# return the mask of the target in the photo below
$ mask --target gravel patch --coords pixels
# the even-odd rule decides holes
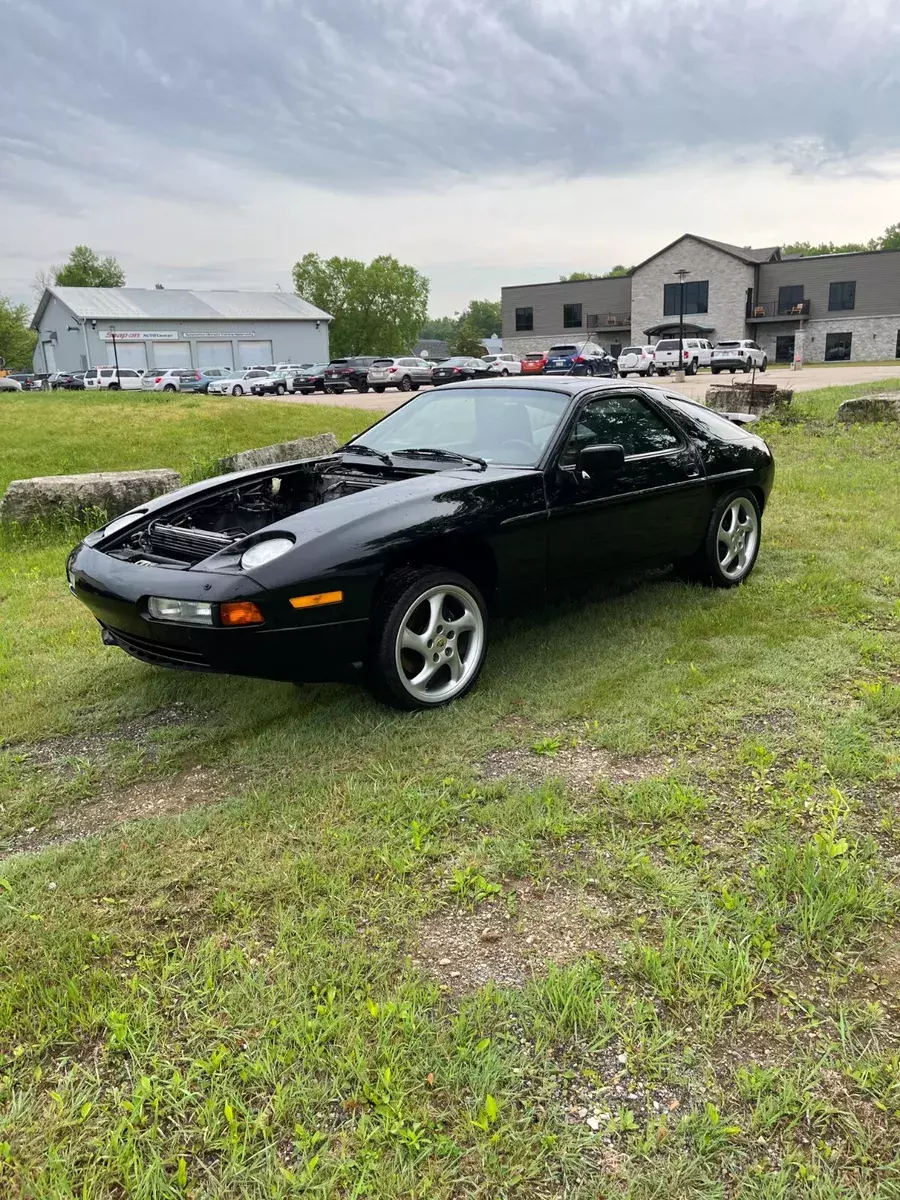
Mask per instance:
[[[616,755],[589,745],[580,744],[575,746],[562,745],[554,755],[538,755],[532,749],[520,748],[490,752],[475,768],[479,777],[491,781],[513,777],[534,785],[550,779],[559,779],[579,793],[592,792],[601,783],[619,785],[637,782],[646,778],[663,777],[672,772],[676,759],[662,755],[634,756]]]

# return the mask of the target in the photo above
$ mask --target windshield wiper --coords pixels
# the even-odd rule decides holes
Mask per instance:
[[[389,455],[361,443],[350,443],[339,448],[339,452],[343,454],[350,453],[357,453],[363,455],[374,456],[390,467],[394,465]]]
[[[395,456],[402,455],[413,457],[450,461],[467,462],[477,465],[481,470],[486,470],[488,465],[485,459],[478,456],[464,454],[450,450],[438,448],[406,448],[392,452]]]

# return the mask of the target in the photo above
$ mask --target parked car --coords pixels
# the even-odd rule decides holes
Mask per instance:
[[[19,391],[23,390],[22,383],[11,374],[0,376],[0,390],[9,391]]]
[[[284,395],[288,389],[288,379],[293,377],[288,371],[280,369],[272,372],[260,379],[253,381],[250,391],[255,395]]]
[[[481,360],[488,364],[494,374],[505,376],[522,374],[522,366],[521,361],[510,353],[484,355]]]
[[[224,367],[211,367],[198,370],[185,370],[179,377],[179,390],[195,394],[207,394],[210,383],[229,376],[234,373],[232,368]]]
[[[157,368],[143,372],[141,384],[143,390],[148,390],[172,392],[179,391],[184,377],[198,375],[193,369],[181,368]]]
[[[754,340],[744,339],[744,340],[720,341],[712,351],[711,374],[717,374],[726,369],[733,374],[739,369],[749,373],[755,368],[762,372],[766,371],[768,363],[767,356]]]
[[[544,375],[563,374],[616,377],[618,370],[616,360],[595,343],[587,342],[579,345],[568,343],[551,346],[547,353],[547,358],[543,371]]]
[[[103,641],[150,665],[297,681],[364,678],[382,700],[400,709],[432,709],[464,695],[475,684],[486,658],[492,615],[561,595],[614,568],[630,570],[675,561],[683,575],[723,588],[741,585],[752,572],[760,547],[761,519],[774,479],[773,459],[763,439],[699,404],[646,384],[639,395],[611,381],[542,378],[457,384],[420,393],[332,455],[241,472],[238,478],[220,477],[149,500],[85,537],[66,561],[70,591],[98,617]]]
[[[527,353],[521,360],[520,365],[522,374],[538,374],[542,373],[546,362],[546,355],[542,352]]]
[[[655,347],[650,345],[638,345],[624,348],[618,358],[617,363],[619,376],[624,377],[632,373],[645,377],[652,376],[655,372]]]
[[[20,386],[20,390],[35,390],[36,386],[34,374],[30,372],[15,371],[9,373],[5,378],[11,378],[17,381]]]
[[[708,340],[689,337],[685,337],[681,345],[681,356],[679,360],[679,338],[663,339],[656,344],[654,361],[656,374],[667,374],[669,370],[683,369],[686,375],[695,375],[699,368],[711,365],[712,345]]]
[[[267,376],[269,372],[261,368],[252,368],[240,370],[210,382],[207,391],[208,395],[225,395],[240,396],[250,392],[254,381],[261,379]]]
[[[88,390],[140,390],[142,386],[142,372],[133,369],[123,368],[117,369],[108,367],[87,369],[84,376],[84,387]]]
[[[364,393],[368,391],[368,373],[378,356],[356,356],[352,357],[331,359],[324,374],[325,392],[338,394],[351,389]]]
[[[450,357],[432,370],[432,382],[435,386],[463,380],[482,380],[492,378],[492,373],[489,366],[481,359],[463,356]]]
[[[387,387],[395,387],[404,392],[417,390],[421,386],[432,382],[432,365],[424,360],[414,357],[380,358],[374,361],[367,375],[367,383],[376,393],[383,393]]]
[[[303,368],[287,378],[288,392],[309,395],[316,391],[325,392],[325,380],[324,376],[329,364],[325,363],[317,363]]]
[[[50,383],[52,389],[84,390],[84,376],[85,372],[64,372],[60,371],[51,376]]]

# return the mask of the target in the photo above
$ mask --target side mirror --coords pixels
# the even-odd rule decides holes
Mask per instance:
[[[577,458],[576,473],[579,482],[586,483],[598,481],[604,477],[616,477],[624,471],[625,455],[623,446],[614,444],[607,445],[591,445],[581,450]]]

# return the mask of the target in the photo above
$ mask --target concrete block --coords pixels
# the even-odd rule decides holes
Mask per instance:
[[[142,503],[181,487],[181,476],[172,469],[156,469],[91,473],[87,474],[51,476],[12,481],[0,501],[0,519],[23,522],[60,516],[89,517],[98,509],[110,518],[125,512]]]
[[[850,423],[900,421],[900,392],[895,392],[863,396],[847,400],[841,404],[837,412],[837,420]]]
[[[296,460],[326,456],[333,453],[337,448],[337,440],[333,433],[329,432],[286,442],[240,452],[220,459],[217,465],[218,472],[223,474]]]

